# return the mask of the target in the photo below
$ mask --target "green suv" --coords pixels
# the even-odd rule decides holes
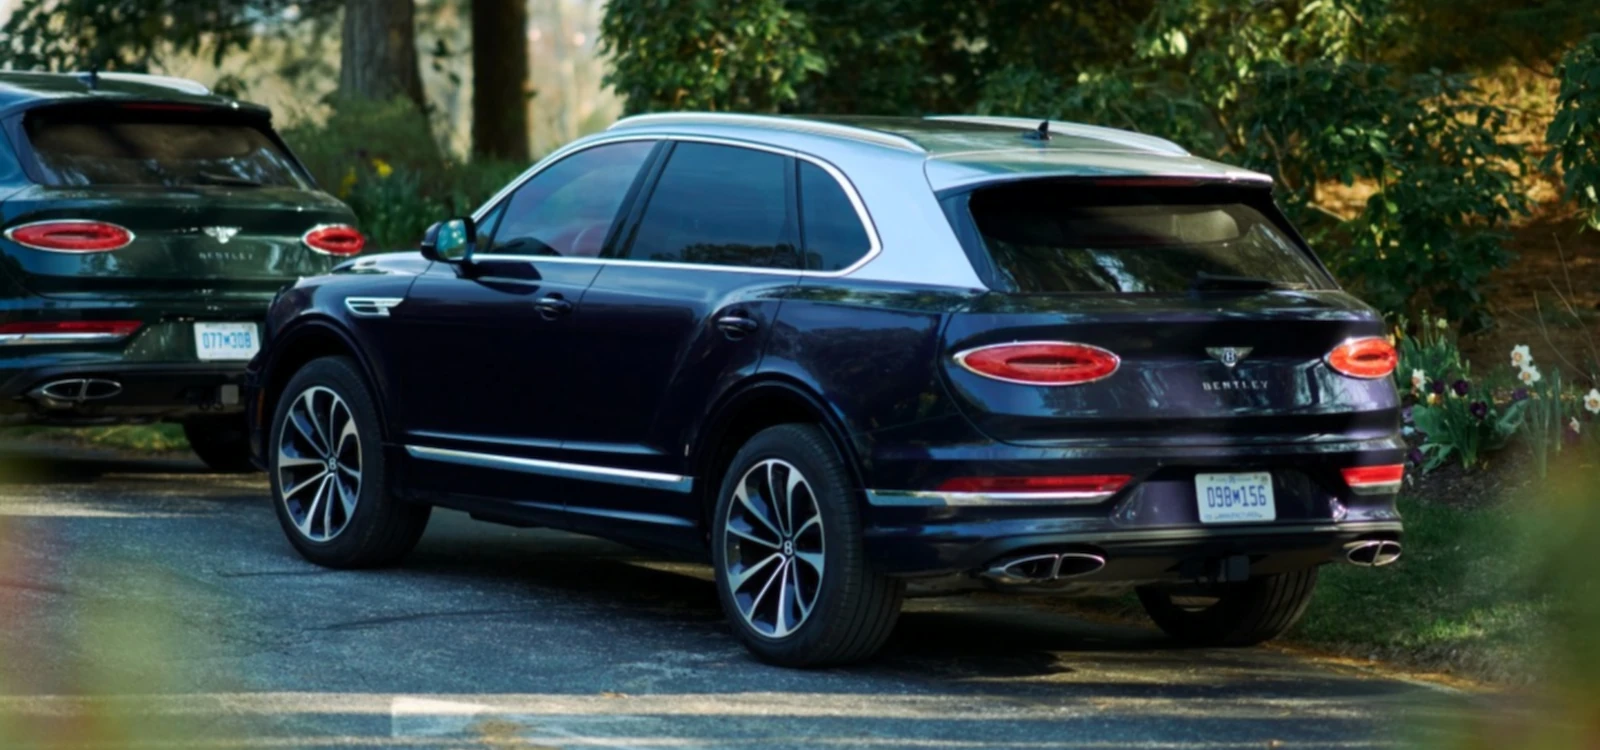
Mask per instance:
[[[262,321],[274,294],[299,277],[322,274],[364,246],[350,209],[316,185],[271,127],[268,109],[212,94],[199,83],[176,78],[114,73],[59,74],[0,72],[0,424],[91,425],[164,421],[180,421],[197,455],[216,470],[250,469],[240,393],[245,364],[259,348]]]

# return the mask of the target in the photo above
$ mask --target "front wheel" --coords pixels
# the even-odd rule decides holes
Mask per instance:
[[[1138,596],[1144,608],[1156,625],[1174,639],[1188,645],[1237,647],[1255,645],[1280,635],[1298,620],[1312,596],[1317,578],[1317,567],[1287,573],[1258,576],[1242,582],[1193,587],[1144,586],[1138,589]]]
[[[351,359],[327,356],[308,363],[288,381],[276,408],[267,452],[275,512],[288,539],[305,558],[320,565],[337,568],[371,567],[396,562],[416,544],[427,525],[430,507],[400,502],[388,490],[377,410],[363,376]]]
[[[859,513],[847,468],[826,434],[815,426],[793,424],[774,427],[758,433],[737,452],[723,480],[713,522],[713,554],[719,598],[737,636],[760,660],[783,666],[809,667],[852,662],[868,658],[885,643],[899,614],[904,584],[871,569],[864,554]]]

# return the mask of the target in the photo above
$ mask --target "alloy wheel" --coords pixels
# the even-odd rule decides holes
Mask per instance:
[[[736,485],[723,527],[725,577],[742,620],[760,635],[773,639],[787,637],[805,623],[818,601],[824,572],[824,536],[820,508],[810,483],[794,465],[778,459],[763,460],[748,470]]]
[[[280,428],[276,469],[281,498],[297,532],[310,541],[327,542],[338,536],[348,525],[360,496],[362,472],[360,439],[351,409],[336,392],[324,386],[312,386],[297,395],[285,414],[286,423]]]

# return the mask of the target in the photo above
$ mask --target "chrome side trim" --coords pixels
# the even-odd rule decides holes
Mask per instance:
[[[352,314],[363,317],[389,317],[392,308],[401,304],[405,298],[379,297],[349,297],[344,300],[345,307]]]
[[[407,445],[405,449],[409,455],[415,458],[486,468],[625,485],[683,493],[691,492],[693,485],[693,478],[677,475],[552,461],[421,446]]]
[[[108,333],[96,333],[80,332],[78,333],[43,333],[21,334],[0,334],[0,346],[15,345],[63,344],[93,344],[118,342],[126,339],[127,335]]]
[[[884,131],[838,123],[804,118],[733,113],[670,112],[645,114],[623,118],[609,127],[608,131],[644,126],[700,125],[727,125],[766,128],[846,138],[921,153],[926,150],[909,138]]]
[[[656,135],[623,135],[601,138],[571,145],[554,153],[521,175],[472,213],[475,223],[527,181],[564,158],[595,147],[621,142],[645,140],[707,143],[776,153],[808,162],[822,169],[834,178],[849,200],[869,239],[869,250],[849,267],[835,271],[815,271],[800,269],[777,269],[631,260],[626,259],[486,254],[483,259],[512,260],[545,263],[549,262],[692,269],[696,270],[827,278],[843,277],[853,273],[881,255],[883,247],[877,227],[853,183],[834,165],[817,157],[790,149],[749,141],[691,135],[660,134]]]
[[[1100,503],[1114,496],[1117,492],[1050,492],[1028,493],[995,493],[887,490],[865,490],[870,505],[884,507],[1009,507],[1063,505],[1086,505]]]

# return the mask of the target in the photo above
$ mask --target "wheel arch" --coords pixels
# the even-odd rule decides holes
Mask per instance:
[[[732,389],[719,400],[691,438],[690,467],[697,480],[695,492],[700,509],[699,523],[703,534],[709,534],[711,516],[715,508],[722,475],[741,446],[761,430],[782,424],[799,423],[816,424],[824,431],[846,465],[853,487],[859,491],[863,486],[861,467],[844,420],[825,400],[803,384],[782,376],[770,375],[751,380]]]
[[[261,385],[260,422],[262,431],[269,431],[283,390],[296,372],[313,360],[327,356],[346,356],[354,361],[367,385],[372,391],[382,436],[387,441],[391,435],[386,405],[370,363],[352,335],[333,320],[318,316],[300,320],[279,335],[273,347],[275,352],[262,375]]]

